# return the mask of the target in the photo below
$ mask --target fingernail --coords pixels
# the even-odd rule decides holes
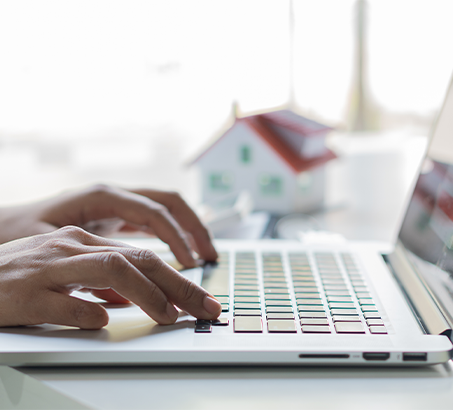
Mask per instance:
[[[178,312],[174,306],[170,303],[167,303],[167,307],[166,310],[168,317],[172,320],[170,321],[175,322],[178,316]]]
[[[208,296],[207,295],[204,299],[203,304],[204,309],[209,313],[214,315],[215,314],[220,314],[221,308],[221,304],[216,300]]]

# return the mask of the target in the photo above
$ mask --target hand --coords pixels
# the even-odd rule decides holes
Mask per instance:
[[[146,189],[134,190],[125,190],[103,185],[97,185],[87,189],[71,192],[34,204],[0,210],[0,243],[32,235],[47,233],[68,225],[79,226],[93,233],[103,234],[116,232],[121,229],[138,230],[157,235],[160,239],[167,243],[179,262],[186,267],[197,266],[191,250],[196,250],[201,258],[210,261],[217,260],[217,254],[212,244],[209,233],[193,211],[177,193]]]
[[[84,329],[99,329],[108,323],[107,311],[99,304],[81,300],[69,295],[72,291],[87,288],[100,290],[111,289],[138,305],[141,309],[160,324],[173,324],[179,315],[174,305],[201,319],[214,319],[219,316],[222,306],[203,289],[181,275],[149,250],[145,250],[128,246],[119,242],[99,237],[89,233],[80,228],[70,226],[58,230],[52,233],[25,238],[0,245],[0,326],[32,325],[46,323],[74,326]]]

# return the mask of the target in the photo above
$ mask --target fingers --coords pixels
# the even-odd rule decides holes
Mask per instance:
[[[208,261],[213,261],[217,259],[218,255],[212,243],[209,231],[202,223],[195,213],[178,193],[143,189],[139,190],[132,190],[131,192],[144,196],[165,206],[183,229],[191,234],[197,246],[200,257]]]
[[[88,291],[94,295],[94,296],[100,299],[102,299],[110,303],[119,304],[126,304],[130,303],[130,301],[120,295],[112,289],[102,289],[100,290],[94,289]]]
[[[41,244],[42,252],[52,258],[51,281],[68,290],[87,288],[98,290],[112,289],[124,298],[133,302],[159,323],[164,324],[173,323],[177,317],[177,312],[173,305],[177,306],[200,319],[213,319],[219,316],[221,309],[220,303],[214,299],[203,289],[184,277],[164,262],[150,250],[136,248],[108,239],[95,236],[75,227],[66,227],[49,236],[48,241]]]
[[[146,313],[160,324],[170,324],[175,322],[178,316],[178,312],[159,287],[145,276],[119,252],[100,252],[83,254],[59,260],[54,265],[54,280],[61,286],[71,289],[78,289],[84,287],[92,289],[106,289],[111,288],[125,298],[135,303]],[[155,255],[152,270],[165,270],[166,265]]]
[[[102,208],[102,218],[115,217],[119,217],[127,223],[132,225],[141,226],[146,226],[162,240],[167,243],[178,260],[186,267],[193,267],[197,264],[193,257],[190,243],[184,230],[175,219],[166,207],[148,198],[128,191],[108,187],[94,196],[95,203],[94,208],[98,210]],[[101,214],[97,212],[89,217],[91,219],[100,219]]]
[[[190,314],[200,319],[215,319],[221,314],[221,304],[216,300],[205,290],[188,279],[159,259],[160,263],[157,267],[154,261],[156,257],[150,250],[132,248],[120,248],[116,251],[121,253],[124,257],[160,289],[165,294],[169,301]]]
[[[108,315],[105,309],[99,304],[81,300],[58,292],[49,292],[44,303],[37,304],[35,308],[34,315],[36,318],[35,322],[45,323],[78,327],[82,329],[99,329],[107,325],[108,321]]]

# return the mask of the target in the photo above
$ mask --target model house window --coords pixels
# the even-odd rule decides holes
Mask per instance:
[[[244,145],[240,147],[240,157],[241,161],[243,164],[247,164],[251,162],[251,150],[250,146],[246,145]]]
[[[267,195],[280,195],[282,192],[283,185],[282,180],[280,177],[269,175],[263,175],[260,179],[260,189],[262,194]]]
[[[226,172],[219,172],[217,173],[211,173],[209,176],[209,184],[211,189],[215,191],[228,191],[232,186],[233,179],[230,173]]]

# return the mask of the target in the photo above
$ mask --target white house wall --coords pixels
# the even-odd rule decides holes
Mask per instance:
[[[202,197],[204,202],[211,202],[222,198],[229,194],[238,193],[246,188],[251,192],[256,210],[264,210],[277,213],[287,213],[295,210],[297,185],[296,176],[278,155],[251,129],[243,122],[239,121],[197,161],[201,169],[202,181]],[[264,175],[277,176],[281,178],[282,184],[281,194],[277,195],[262,194],[259,181]],[[211,189],[210,177],[211,173],[225,173],[229,173],[232,182],[229,190],[216,192]],[[249,146],[251,151],[251,162],[246,164],[241,162],[240,151],[243,145]]]

